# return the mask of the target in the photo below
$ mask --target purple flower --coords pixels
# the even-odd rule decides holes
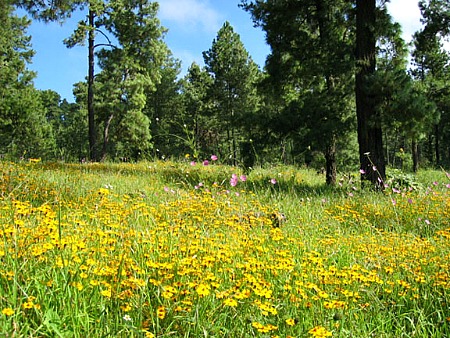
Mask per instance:
[[[238,182],[238,178],[236,174],[232,174],[232,176],[230,180],[230,185],[234,187],[236,186]]]
[[[204,160],[203,163],[204,166],[208,166],[209,165],[209,161],[208,160]]]
[[[412,204],[413,202],[411,198],[407,198],[409,199],[407,200],[409,204]]]
[[[270,183],[274,185],[278,183],[277,182],[275,178],[272,178],[270,181]]]
[[[211,160],[214,161],[215,161],[219,158],[217,156],[213,154],[212,156],[211,154]]]

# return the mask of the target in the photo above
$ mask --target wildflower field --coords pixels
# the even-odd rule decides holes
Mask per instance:
[[[0,337],[389,337],[450,337],[450,175],[443,171],[425,171],[418,174],[413,185],[397,179],[387,182],[385,192],[361,191],[357,175],[342,175],[338,188],[327,188],[322,185],[323,177],[310,170],[285,167],[254,170],[246,176],[237,168],[212,163],[150,162],[135,164],[68,164],[32,161],[19,163],[1,162],[0,203]]]

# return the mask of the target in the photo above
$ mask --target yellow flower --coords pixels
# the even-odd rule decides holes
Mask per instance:
[[[236,307],[238,304],[238,303],[235,299],[231,298],[228,298],[224,300],[224,305],[232,307]]]
[[[125,312],[127,312],[131,310],[132,308],[129,303],[125,303],[125,304],[120,306],[121,310]]]
[[[296,320],[291,318],[287,319],[286,320],[286,324],[289,326],[294,326],[296,324]]]
[[[325,328],[321,326],[317,326],[307,332],[316,338],[330,337],[332,336],[332,332],[329,331]]]
[[[10,316],[14,314],[14,310],[11,308],[5,308],[2,310],[2,314],[7,315],[5,316]]]
[[[100,294],[108,298],[112,297],[111,296],[111,289],[105,289],[101,291]]]
[[[210,294],[210,286],[205,284],[201,284],[197,286],[196,291],[199,296],[206,296]]]
[[[162,320],[163,319],[164,319],[166,315],[166,311],[164,306],[159,306],[157,309],[157,314],[158,318]]]

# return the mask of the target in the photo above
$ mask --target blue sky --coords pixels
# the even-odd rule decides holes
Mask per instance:
[[[263,67],[267,54],[271,51],[265,42],[264,34],[260,29],[254,27],[249,14],[238,7],[240,0],[160,0],[159,18],[162,25],[168,29],[165,39],[174,56],[182,61],[183,74],[193,61],[203,65],[202,52],[209,49],[218,31],[225,21],[229,21],[235,30],[239,34],[244,45],[256,63]],[[87,72],[87,47],[78,46],[68,50],[63,44],[63,39],[68,37],[76,27],[77,22],[85,18],[86,13],[77,12],[62,25],[55,23],[46,24],[34,21],[28,30],[28,34],[32,36],[32,45],[36,53],[33,59],[33,63],[29,65],[29,69],[37,72],[37,77],[34,82],[37,89],[51,89],[59,93],[62,97],[73,103],[72,87],[74,83],[84,80]],[[415,0],[392,0],[388,7],[395,19],[403,25],[404,37],[408,42],[411,36],[420,26],[420,13]]]

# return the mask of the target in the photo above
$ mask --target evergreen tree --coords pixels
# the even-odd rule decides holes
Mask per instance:
[[[428,2],[422,1],[419,4],[423,18],[424,28],[414,34],[414,48],[412,53],[415,67],[412,73],[416,80],[419,81],[426,94],[427,98],[435,104],[436,110],[440,115],[439,120],[435,117],[433,128],[428,130],[429,136],[428,154],[431,162],[433,162],[433,152],[436,165],[440,165],[442,161],[441,148],[444,144],[447,148],[448,160],[450,163],[450,144],[448,140],[450,136],[450,87],[448,84],[450,77],[449,67],[450,57],[449,52],[444,49],[443,40],[450,35],[450,30],[449,26],[450,18],[450,4],[446,1],[433,0]],[[434,138],[434,152],[431,143]]]
[[[38,92],[34,87],[32,81],[35,74],[27,69],[27,63],[31,62],[34,52],[31,48],[30,37],[25,35],[30,20],[24,18],[20,18],[13,14],[13,7],[7,3],[1,1],[0,6],[0,44],[0,133],[2,137],[0,141],[0,153],[8,153],[14,157],[22,156],[33,157],[49,157],[54,149],[54,141],[52,137],[51,127],[47,122],[44,115],[44,111]]]
[[[182,136],[184,142],[188,147],[189,152],[195,159],[215,152],[219,148],[215,124],[212,118],[211,100],[209,98],[210,89],[213,81],[212,76],[204,69],[194,62],[190,66],[181,84],[181,89],[184,108],[184,114],[182,120],[184,133]]]
[[[145,114],[151,119],[151,132],[153,140],[153,154],[160,157],[173,156],[179,156],[186,153],[186,145],[184,141],[184,131],[183,124],[185,124],[183,112],[184,106],[181,96],[181,81],[178,77],[181,70],[181,66],[180,61],[176,59],[169,53],[160,70],[161,80],[156,86],[156,90],[146,92],[147,100],[147,104],[145,110]]]
[[[89,58],[87,104],[89,127],[90,158],[95,160],[104,159],[109,151],[108,146],[110,140],[111,122],[121,126],[115,130],[122,135],[126,148],[134,148],[134,155],[148,151],[151,145],[150,140],[150,121],[143,111],[146,104],[146,92],[156,89],[156,85],[160,80],[159,70],[169,52],[162,39],[165,31],[160,25],[159,21],[156,17],[158,6],[157,2],[149,2],[145,0],[112,0],[106,3],[99,0],[88,0],[89,9],[88,18],[84,21],[80,22],[76,31],[66,42],[69,47],[88,41]],[[105,47],[97,52],[102,73],[96,77],[100,83],[94,87],[94,48]],[[95,32],[99,32],[100,28],[104,30],[102,35],[108,39],[106,43],[95,43]],[[98,156],[97,141],[99,134],[98,127],[102,128],[102,139],[101,156]],[[94,88],[102,96],[97,106],[94,101]],[[101,109],[98,113],[94,113],[95,109]],[[110,43],[113,39],[117,44]]]
[[[285,129],[287,134],[294,126],[297,131],[303,128],[302,135],[313,141],[324,153],[326,160],[326,180],[328,184],[336,184],[336,144],[338,135],[345,135],[350,130],[352,106],[351,102],[353,86],[351,82],[353,73],[352,52],[354,37],[351,19],[352,5],[346,1],[331,1],[325,0],[307,1],[299,5],[297,1],[288,1],[282,2],[269,0],[267,1],[243,1],[243,7],[252,14],[253,20],[265,30],[268,44],[273,48],[267,60],[266,67],[272,83],[280,88],[276,96],[285,98],[284,107],[281,111],[279,124],[281,129]],[[285,120],[284,126],[280,125]]]
[[[259,71],[257,66],[252,60],[242,43],[238,34],[233,29],[229,22],[225,22],[212,43],[212,47],[203,53],[205,63],[207,72],[211,74],[213,82],[210,88],[210,96],[213,101],[214,112],[218,130],[222,136],[228,149],[221,148],[216,150],[224,157],[230,158],[232,164],[237,165],[239,157],[238,151],[240,143],[248,140],[251,130],[244,130],[244,126],[258,107],[258,100],[255,83],[257,83]]]

